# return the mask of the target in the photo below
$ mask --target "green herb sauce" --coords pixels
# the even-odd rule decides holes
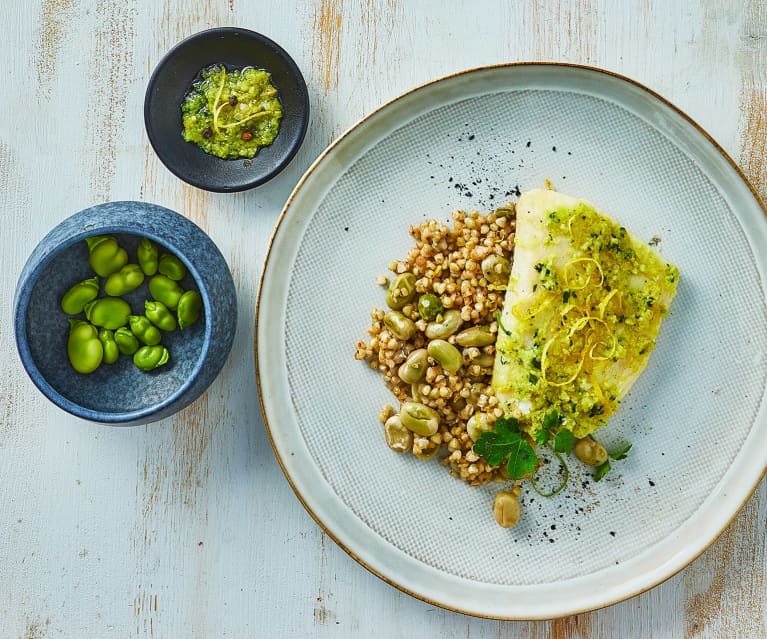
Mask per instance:
[[[200,80],[194,83],[185,97],[182,107],[183,139],[197,145],[205,152],[223,159],[253,158],[260,148],[270,145],[278,134],[282,115],[282,109],[276,88],[271,84],[269,75],[266,71],[249,67],[239,70],[228,70],[222,65],[215,65],[202,71]]]

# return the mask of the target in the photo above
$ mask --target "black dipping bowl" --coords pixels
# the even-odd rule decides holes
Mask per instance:
[[[285,50],[268,38],[255,32],[235,27],[225,27],[207,30],[193,35],[179,43],[165,55],[151,76],[145,97],[144,116],[147,133],[154,150],[168,169],[185,182],[202,189],[218,192],[235,192],[255,187],[271,179],[287,165],[299,149],[305,136],[309,117],[309,101],[305,81],[298,67]],[[282,104],[283,114],[278,135],[270,146],[261,148],[253,159],[224,160],[206,153],[193,143],[184,141],[181,108],[185,96],[202,69],[215,64],[223,64],[229,69],[250,66],[268,71]]]

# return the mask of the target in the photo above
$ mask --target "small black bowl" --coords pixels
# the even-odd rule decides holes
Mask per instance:
[[[167,53],[153,72],[146,91],[144,110],[145,126],[152,146],[164,165],[179,178],[196,187],[214,192],[235,192],[255,187],[271,179],[289,163],[302,144],[309,120],[309,101],[305,81],[298,67],[285,50],[268,38],[255,32],[235,27],[225,27],[203,31],[186,38]],[[215,64],[222,64],[231,69],[249,66],[266,70],[278,92],[283,111],[279,133],[271,145],[260,149],[253,159],[224,160],[204,152],[196,145],[182,138],[181,105],[192,84],[199,76],[200,71]]]

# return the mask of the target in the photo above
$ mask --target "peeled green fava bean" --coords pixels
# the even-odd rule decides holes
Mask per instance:
[[[437,432],[439,425],[439,416],[437,412],[431,408],[419,402],[405,402],[401,407],[399,418],[402,424],[412,432],[423,437],[429,437],[433,435]]]
[[[490,326],[482,326],[475,326],[464,330],[457,334],[455,340],[460,346],[466,347],[470,346],[481,347],[490,345],[495,343],[497,335],[491,331]]]
[[[386,295],[386,302],[389,307],[394,310],[400,310],[409,302],[414,298],[416,292],[415,287],[416,279],[413,273],[407,272],[395,276],[390,283]]]
[[[384,315],[383,321],[390,333],[400,340],[409,340],[415,333],[416,327],[414,322],[398,311],[390,311]]]
[[[130,305],[123,299],[115,297],[103,297],[86,304],[84,308],[85,315],[89,322],[101,328],[112,330],[116,329],[127,324],[131,311]]]
[[[128,319],[131,332],[139,341],[146,345],[151,346],[159,344],[162,338],[161,334],[158,328],[152,324],[148,318],[144,316],[137,316],[131,315]]]
[[[497,285],[507,284],[509,280],[510,270],[510,264],[508,260],[502,256],[496,254],[492,254],[483,259],[481,264],[481,268],[484,276],[489,283]]]
[[[97,275],[92,278],[84,280],[72,286],[64,295],[61,300],[61,308],[66,314],[75,315],[83,312],[84,306],[97,298],[99,294],[99,279]]]
[[[155,369],[165,364],[169,359],[169,353],[167,349],[160,345],[149,345],[141,347],[137,350],[133,357],[134,365],[141,370],[147,372]]]
[[[103,351],[103,363],[108,364],[113,364],[118,360],[120,352],[114,337],[113,331],[106,329],[101,329],[98,333],[98,337],[102,345]]]
[[[428,365],[428,354],[426,349],[417,349],[409,354],[406,360],[400,366],[398,370],[398,375],[404,383],[414,384],[421,381],[425,376]]]
[[[149,282],[149,289],[150,293],[154,299],[163,303],[169,310],[176,310],[180,299],[184,291],[177,282],[161,274],[152,277]]]
[[[175,281],[179,281],[183,279],[187,272],[186,266],[183,263],[177,256],[166,253],[161,255],[159,259],[158,270],[160,274],[162,274]]]
[[[128,256],[126,250],[119,246],[116,238],[109,236],[93,236],[86,239],[89,249],[89,261],[91,266],[95,273],[102,277],[106,277],[119,270],[128,263]]]
[[[462,323],[461,313],[458,310],[453,309],[443,312],[441,320],[438,315],[435,321],[431,322],[426,326],[425,333],[429,339],[446,339],[455,333],[460,327]]]
[[[176,329],[176,320],[173,315],[163,303],[158,301],[145,301],[145,315],[154,325],[163,330],[168,331],[172,331]]]
[[[455,346],[444,340],[437,339],[430,341],[427,347],[428,355],[438,362],[443,369],[453,375],[461,368],[463,361],[461,353]]]
[[[110,296],[122,296],[136,289],[143,283],[145,276],[140,266],[132,263],[124,266],[118,271],[108,276],[104,286],[105,293]]]
[[[67,346],[68,357],[74,370],[82,374],[89,374],[96,370],[100,365],[103,359],[103,347],[96,328],[87,322],[80,320],[70,319],[70,331]]]
[[[125,327],[121,327],[114,331],[114,339],[120,352],[125,355],[133,355],[138,349],[140,345],[139,341],[131,331],[131,330]]]
[[[153,276],[158,272],[159,260],[159,251],[156,245],[147,238],[142,238],[137,248],[137,257],[140,267],[146,276]]]
[[[439,314],[443,312],[444,308],[442,303],[439,297],[431,293],[427,293],[420,296],[418,300],[418,311],[420,316],[427,321],[432,321],[436,319]]]
[[[177,309],[178,325],[180,329],[184,329],[196,322],[199,318],[202,306],[202,296],[196,291],[185,291],[179,300]]]

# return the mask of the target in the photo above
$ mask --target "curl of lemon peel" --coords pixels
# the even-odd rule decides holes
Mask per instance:
[[[225,104],[217,105],[222,95],[227,76],[226,72],[226,68],[222,66],[222,76],[220,85],[213,104],[213,122],[212,122],[214,131],[217,133],[219,132],[218,121],[218,116],[223,108]]]

